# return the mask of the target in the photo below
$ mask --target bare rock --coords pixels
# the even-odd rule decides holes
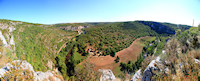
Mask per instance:
[[[141,70],[140,68],[133,76],[131,79],[131,81],[136,81],[140,78],[142,78],[142,77],[141,73],[142,75]]]
[[[116,81],[116,78],[112,71],[109,69],[102,69],[104,70],[98,70],[103,73],[102,74],[100,78],[100,81]]]
[[[40,71],[36,72],[34,77],[35,81],[45,81],[43,80],[52,81],[60,81],[62,80],[54,76],[53,72],[48,70],[47,72],[42,72]]]
[[[8,72],[12,70],[13,69],[22,68],[22,70],[28,70],[32,73],[34,74],[31,76],[33,76],[35,81],[45,81],[43,80],[48,81],[60,81],[63,79],[58,78],[56,74],[55,75],[54,71],[41,72],[42,71],[35,72],[32,65],[26,61],[16,60],[12,61],[11,63],[7,63],[6,66],[2,67],[0,70],[0,78],[7,78],[3,75],[7,74],[5,73]],[[16,68],[16,64],[20,66],[18,66]],[[27,73],[23,74],[26,75],[26,74]]]
[[[153,65],[157,63],[155,62],[159,63],[160,61],[160,57],[158,57],[154,60],[152,60],[144,71],[143,74],[142,81],[151,81],[151,76],[152,78],[153,74],[152,70],[154,70],[158,68]]]
[[[7,46],[8,45],[6,40],[1,31],[0,29],[0,39],[1,39],[4,46]]]

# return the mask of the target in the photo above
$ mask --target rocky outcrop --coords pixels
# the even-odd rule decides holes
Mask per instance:
[[[194,58],[195,63],[200,63],[200,60]]]
[[[0,33],[0,40],[2,40],[2,44],[4,44],[2,46],[7,48],[11,50],[11,51],[15,50],[15,46],[14,37],[12,32],[17,29],[13,26],[16,26],[18,24],[22,24],[22,22],[14,22],[10,21],[9,25],[8,23],[0,23],[0,30],[1,28]],[[5,51],[2,53],[7,53]]]
[[[89,28],[91,26],[78,26],[76,27],[69,26],[65,27],[59,27],[59,29],[65,30],[78,31],[85,28]]]
[[[60,29],[69,31],[69,30],[73,31],[77,31],[79,35],[82,33],[84,34],[85,32],[81,29],[89,28],[91,26],[80,26],[76,27],[69,26],[65,27],[57,27]]]
[[[142,78],[142,77],[141,73],[142,75],[141,70],[140,68],[133,76],[131,79],[131,81],[136,81],[141,78]]]
[[[8,44],[6,40],[1,31],[0,29],[0,39],[1,39],[4,46],[7,46]]]
[[[154,60],[152,60],[144,71],[143,74],[142,81],[151,81],[151,77],[153,76],[153,70],[156,70],[158,68],[154,66],[156,65],[154,64],[162,62],[160,61],[160,57],[158,57]]]
[[[58,78],[56,74],[52,71],[42,72],[41,71],[35,72],[32,65],[26,61],[16,60],[10,63],[7,63],[6,66],[2,67],[0,70],[0,78],[6,79],[5,78],[8,76],[5,76],[5,74],[12,71],[13,70],[19,69],[20,68],[21,73],[24,75],[29,75],[33,76],[34,81],[44,81],[42,80],[51,81],[60,81],[63,79]],[[30,74],[24,73],[25,69],[26,70],[30,71]],[[13,72],[12,74],[14,74]]]
[[[9,32],[12,32],[17,28],[13,27],[17,24],[21,24],[20,23],[16,23],[12,22],[12,24],[8,24],[10,25],[4,23],[0,23],[0,29],[8,29]]]
[[[60,81],[62,80],[56,77],[54,72],[50,71],[45,72],[37,71],[39,72],[35,72],[35,74],[34,78],[35,76],[34,80],[37,81],[45,81],[43,80],[52,81]]]
[[[109,69],[102,69],[104,70],[98,70],[103,73],[102,74],[100,78],[100,81],[116,81],[116,78],[112,71]]]
[[[162,23],[154,22],[140,21],[139,22],[144,24],[150,27],[152,27],[150,28],[156,31],[156,32],[160,34],[164,33],[171,34],[175,34],[175,29],[169,27],[161,24]]]

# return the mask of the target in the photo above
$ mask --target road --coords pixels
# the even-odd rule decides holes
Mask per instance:
[[[146,53],[144,55],[144,60],[147,55],[148,51],[146,51]],[[154,51],[153,57],[156,52],[157,50],[157,46]],[[147,49],[151,46],[152,46],[152,42],[151,45],[150,43]],[[159,38],[158,45],[160,43],[160,39]]]
[[[153,57],[155,53],[156,53],[157,49],[157,48],[157,46],[154,51]],[[158,43],[159,45],[160,42],[160,38]]]
[[[63,44],[57,52],[56,58],[62,49],[63,48],[65,48],[68,42],[67,42]]]

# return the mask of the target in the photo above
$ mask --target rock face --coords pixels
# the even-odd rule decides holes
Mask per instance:
[[[14,27],[16,24],[22,24],[22,22],[14,22],[10,21],[10,24],[5,23],[1,23],[0,21],[0,30],[1,28],[0,33],[0,40],[2,41],[3,45],[3,47],[5,47],[11,50],[15,50],[15,46],[14,37],[12,32],[17,29]],[[6,51],[3,51],[4,54],[6,54]]]
[[[160,24],[162,23],[154,22],[150,22],[140,21],[138,22],[142,23],[151,27],[151,29],[155,30],[156,32],[161,34],[164,33],[171,34],[175,34],[175,30],[174,29],[167,26]]]
[[[85,32],[81,30],[83,29],[91,27],[89,26],[80,26],[76,27],[68,26],[66,27],[58,27],[59,29],[66,30],[77,31],[79,35],[82,33],[84,34]]]
[[[28,70],[32,73],[33,73],[34,80],[37,81],[44,81],[42,80],[51,81],[61,81],[61,79],[57,77],[57,76],[53,71],[41,72],[42,71],[35,72],[32,65],[26,61],[16,60],[10,63],[7,63],[6,66],[2,67],[0,70],[0,78],[6,78],[6,76],[4,76],[5,73],[11,71],[12,69],[21,68],[23,69],[21,70]],[[19,66],[17,67],[14,65],[12,64],[17,64],[18,62]]]
[[[89,28],[91,26],[80,26],[76,27],[69,26],[65,27],[59,27],[59,29],[65,30],[78,31],[85,28]]]
[[[142,75],[141,70],[140,68],[133,76],[131,79],[131,81],[136,81],[140,78],[142,78],[142,77],[141,73]]]
[[[153,74],[152,70],[154,70],[158,68],[153,65],[157,62],[158,64],[160,61],[160,57],[155,58],[157,59],[151,61],[150,63],[144,71],[143,74],[142,81],[151,81],[151,76],[152,78]]]
[[[200,63],[200,61],[199,60],[194,58],[195,63]]]
[[[6,40],[1,31],[0,29],[0,39],[1,39],[4,46],[7,46],[8,45]]]
[[[6,66],[5,66],[0,69],[0,79],[1,77],[4,77],[4,73],[6,73],[7,71],[11,71],[11,69],[14,69],[14,68],[22,68],[23,70],[28,70],[32,72],[35,73],[35,72],[33,68],[32,65],[27,62],[27,61],[15,60],[15,61],[13,61],[12,63],[7,63]],[[19,67],[15,67],[15,65],[12,64],[17,64],[17,63],[21,65],[19,65]],[[21,63],[21,64],[20,64]]]
[[[102,74],[100,78],[100,81],[116,81],[116,78],[113,73],[110,69],[102,69],[104,70],[98,70],[103,73]]]
[[[45,80],[50,81],[60,81],[62,80],[54,76],[56,75],[53,74],[56,74],[51,71],[44,72],[38,71],[40,72],[35,72],[35,74],[34,78],[35,76],[34,80],[37,81],[41,81]]]

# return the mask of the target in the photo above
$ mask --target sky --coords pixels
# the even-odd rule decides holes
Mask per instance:
[[[48,24],[65,23],[69,23],[90,22],[117,22],[128,21],[143,20],[148,21],[167,22],[177,24],[193,25],[193,18],[194,20],[194,26],[198,26],[199,23],[200,25],[200,0],[0,0],[0,19],[5,19],[22,21],[34,23]]]

